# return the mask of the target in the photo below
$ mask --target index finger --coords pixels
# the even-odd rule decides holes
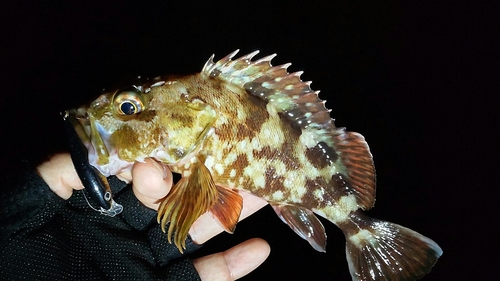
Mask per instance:
[[[209,211],[198,218],[190,229],[189,233],[193,241],[198,244],[202,244],[223,231],[225,230],[220,226],[218,221],[212,216]],[[243,206],[241,214],[239,220],[240,221],[254,213],[266,205],[267,205],[267,201],[252,194],[248,192],[242,191],[238,191],[243,199]]]

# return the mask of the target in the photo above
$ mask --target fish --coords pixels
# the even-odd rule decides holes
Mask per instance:
[[[88,105],[69,111],[79,122],[85,133],[84,141],[88,149],[88,162],[106,177],[129,171],[135,163],[151,157],[182,177],[162,201],[158,210],[158,221],[170,242],[183,251],[190,227],[203,213],[210,212],[227,232],[233,233],[239,218],[243,203],[238,191],[246,191],[266,200],[283,222],[319,252],[326,251],[326,235],[324,227],[316,215],[323,217],[340,228],[346,237],[346,254],[352,280],[413,280],[421,278],[428,273],[442,254],[441,248],[432,240],[408,228],[389,222],[368,217],[364,212],[375,206],[376,176],[373,157],[363,135],[336,126],[318,91],[312,91],[310,82],[300,80],[301,72],[288,73],[289,63],[276,66],[270,64],[275,54],[256,59],[257,51],[236,58],[237,50],[215,62],[213,54],[198,74],[161,76],[120,89],[105,92]]]

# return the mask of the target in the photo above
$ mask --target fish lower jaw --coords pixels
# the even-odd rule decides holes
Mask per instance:
[[[111,154],[108,158],[108,163],[103,165],[98,164],[98,158],[93,155],[89,155],[89,163],[93,166],[103,175],[107,177],[129,171],[132,169],[134,162],[130,162],[120,159],[117,154]],[[145,161],[143,160],[138,159],[138,161]]]

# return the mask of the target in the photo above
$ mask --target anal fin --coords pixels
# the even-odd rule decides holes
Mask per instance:
[[[225,231],[229,233],[233,233],[240,216],[243,205],[243,200],[237,191],[219,186],[216,186],[218,193],[218,199],[214,206],[211,208],[211,212],[218,221]]]
[[[326,252],[326,239],[327,239],[324,227],[317,217],[313,213],[312,211],[303,207],[282,204],[270,203],[274,210],[281,219],[284,222],[297,234],[302,238],[308,241],[315,250],[322,252]]]

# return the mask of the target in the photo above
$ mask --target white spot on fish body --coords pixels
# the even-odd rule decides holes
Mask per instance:
[[[283,180],[283,185],[287,188],[289,189],[293,187],[293,180],[288,179],[290,178],[285,178],[284,182]]]
[[[246,111],[242,110],[238,110],[237,113],[237,119],[240,120],[245,120],[247,118],[247,114]]]
[[[320,188],[318,189],[316,189],[313,193],[313,194],[320,202],[324,201],[324,196],[323,198],[324,192],[324,190]]]
[[[225,170],[223,165],[219,163],[218,163],[216,164],[215,164],[214,168],[216,172],[220,175],[222,175],[224,173],[224,169]]]
[[[254,186],[260,188],[264,188],[265,186],[265,177],[262,175],[258,175],[253,179],[254,183]]]
[[[248,144],[248,140],[246,139],[244,139],[238,142],[236,148],[237,146],[238,151],[246,151],[247,149]]]
[[[324,215],[324,217],[335,223],[340,223],[344,222],[349,219],[349,214],[354,211],[358,210],[358,206],[356,201],[356,197],[353,195],[346,195],[341,197],[337,202],[333,202],[334,204],[326,207],[321,210]]]
[[[302,198],[307,191],[307,189],[303,186],[299,186],[296,190],[297,197]]]
[[[238,153],[235,151],[230,151],[226,156],[224,160],[224,165],[229,166],[234,163],[238,156]]]
[[[262,145],[261,141],[257,138],[253,138],[251,141],[251,146],[253,150],[260,151],[262,150]],[[253,156],[253,153],[252,154]]]
[[[264,188],[266,183],[265,176],[266,164],[264,160],[256,159],[253,164],[248,166],[244,168],[243,173],[243,175],[248,177],[248,178],[252,179],[253,183],[256,188]]]
[[[216,122],[217,126],[219,126],[223,124],[228,124],[228,120],[226,116],[224,114],[220,114],[220,116],[219,114]]]
[[[278,201],[282,200],[284,197],[284,196],[282,191],[279,190],[277,191],[272,194],[272,198],[273,200]]]
[[[311,148],[317,145],[316,136],[313,131],[307,129],[303,129],[301,134],[299,138],[300,142],[305,146],[308,148]]]
[[[215,160],[213,156],[207,156],[204,165],[205,163],[205,165],[209,170],[214,166],[215,162]]]
[[[285,176],[285,180],[283,182],[284,187],[288,189],[290,192],[291,197],[290,200],[297,203],[302,201],[302,198],[307,191],[305,187],[305,176],[301,171],[297,171],[293,170],[292,171],[288,171],[284,176]]]
[[[259,133],[259,141],[260,139],[259,147],[266,146],[270,146],[274,148],[280,147],[284,142],[284,136],[283,131],[279,128],[278,118],[271,118],[263,123],[261,127],[261,131]]]
[[[236,170],[234,169],[233,168],[230,172],[229,176],[232,178],[234,178],[236,175]]]
[[[224,156],[223,157],[223,152],[220,148],[220,150],[217,150],[217,153],[216,158],[219,162],[222,161],[222,160]]]

